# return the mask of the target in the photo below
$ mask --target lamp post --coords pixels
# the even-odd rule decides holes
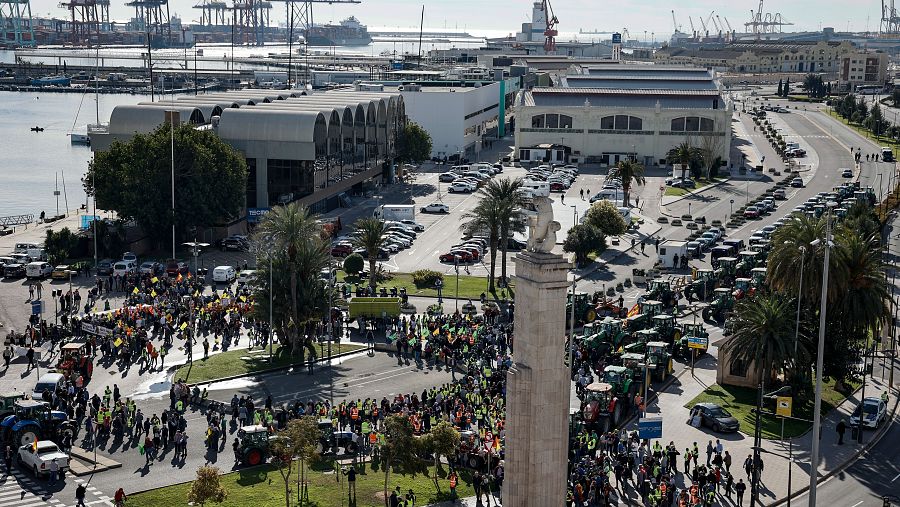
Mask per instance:
[[[821,429],[821,409],[823,374],[822,374],[824,354],[825,329],[827,310],[827,300],[829,267],[831,243],[831,217],[832,209],[837,205],[832,201],[827,202],[828,210],[826,217],[826,232],[824,245],[824,259],[821,294],[819,331],[817,348],[816,375],[812,444],[810,466],[809,506],[816,506],[817,480],[817,471],[819,460],[819,449]],[[822,240],[815,240],[810,245],[817,246]]]
[[[794,361],[797,357],[799,337],[800,316],[802,295],[803,277],[805,262],[806,246],[802,244],[799,248],[801,255],[801,266],[799,282],[797,308],[795,325]],[[788,476],[788,484],[787,505],[790,507],[792,483],[792,466],[793,462],[792,453],[792,442],[791,440],[789,451]],[[782,440],[784,440],[784,420],[782,417]]]
[[[575,316],[575,299],[577,280],[575,274],[572,272],[572,283],[571,304],[569,328],[570,328],[569,343],[569,355],[570,377],[570,383],[574,376],[575,371],[574,368],[574,344],[575,334],[574,330]]]
[[[454,258],[454,266],[456,278],[456,284],[455,305],[455,310],[458,311],[458,307],[459,281],[459,257],[457,254]]]
[[[175,236],[175,171],[174,148],[174,140],[175,120],[177,112],[173,110],[169,111],[170,137],[171,174],[171,201],[172,223],[172,259],[176,259]]]
[[[730,199],[730,206],[729,221],[733,216],[733,209],[734,199]]]
[[[273,363],[273,344],[274,338],[273,315],[273,297],[274,293],[273,280],[273,262],[274,256],[270,251],[269,258],[269,293],[270,297],[269,306],[269,334],[268,338],[269,344],[269,363]]]

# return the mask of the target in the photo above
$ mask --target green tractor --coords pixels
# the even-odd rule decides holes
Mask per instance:
[[[237,462],[244,466],[255,466],[264,463],[268,458],[270,454],[269,443],[270,436],[266,427],[261,425],[242,426],[238,431],[237,437],[239,441],[238,447],[235,450],[235,457]]]
[[[706,352],[708,348],[709,336],[702,323],[682,323],[682,339],[675,346],[674,351],[675,355],[681,358],[689,358],[691,355],[690,338],[704,338],[707,345],[702,348],[695,348],[698,352],[698,356]]]
[[[612,345],[614,349],[618,348],[625,340],[626,334],[623,328],[623,320],[607,317],[599,322],[599,339]]]
[[[630,334],[638,331],[652,327],[652,317],[663,312],[664,305],[661,301],[649,300],[639,300],[638,305],[639,310],[637,314],[626,318],[624,326]]]
[[[646,354],[648,370],[651,374],[652,380],[663,381],[667,376],[673,372],[673,365],[672,354],[670,353],[671,347],[668,343],[660,341],[648,342]]]
[[[593,322],[596,318],[596,311],[593,304],[591,295],[583,292],[576,292],[574,299],[574,318],[576,327],[583,324]],[[572,306],[573,302],[572,293],[567,293],[566,316],[566,325],[569,326],[569,316],[572,315]]]
[[[707,268],[701,268],[694,271],[693,280],[684,288],[684,295],[689,303],[695,299],[699,301],[706,301],[712,294],[718,280],[717,274],[714,270]]]
[[[671,284],[668,280],[660,279],[653,279],[648,284],[648,292],[644,297],[649,300],[661,301],[666,308],[670,308],[677,305],[678,297],[677,293],[672,289]]]
[[[654,329],[645,329],[636,332],[631,335],[629,339],[629,343],[623,347],[624,353],[635,353],[642,354],[645,352],[647,343],[658,340],[659,333]]]
[[[761,260],[764,258],[760,252],[749,250],[746,250],[739,252],[740,260],[736,267],[736,276],[741,277],[745,277],[749,276],[751,270],[761,264]]]
[[[751,285],[758,290],[764,289],[766,285],[767,271],[765,267],[758,267],[751,270],[750,276],[751,280]]]
[[[659,341],[664,341],[671,344],[680,341],[682,334],[681,328],[677,325],[675,317],[672,315],[658,315],[653,317],[653,329],[657,332]]]
[[[734,257],[720,257],[718,260],[718,267],[715,271],[717,277],[720,283],[718,284],[722,287],[730,287],[734,285],[734,280],[737,276],[737,271],[738,259]]]
[[[731,289],[727,288],[717,288],[714,292],[714,300],[708,306],[703,309],[702,316],[705,321],[709,320],[713,320],[719,324],[724,323],[728,315],[732,310],[734,306],[734,297]]]

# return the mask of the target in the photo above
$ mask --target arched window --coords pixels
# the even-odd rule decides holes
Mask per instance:
[[[692,117],[681,117],[671,120],[670,130],[674,132],[710,132],[714,130],[714,121],[708,118],[691,116]]]
[[[544,128],[545,124],[545,117],[542,113],[541,115],[538,115],[532,116],[532,128]]]
[[[552,129],[568,129],[572,128],[573,120],[571,116],[561,114],[549,113],[547,114],[541,114],[532,116],[531,123],[531,128]]]
[[[619,130],[623,131],[634,130],[642,130],[642,118],[625,115],[617,115],[613,116],[601,117],[600,130]]]

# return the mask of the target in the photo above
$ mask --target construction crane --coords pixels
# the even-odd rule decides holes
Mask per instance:
[[[546,21],[546,27],[544,33],[545,39],[544,48],[545,52],[550,53],[554,52],[556,48],[556,43],[555,39],[558,35],[558,31],[556,27],[558,20],[554,13],[550,4],[549,0],[542,0],[542,9],[543,9]]]
[[[694,36],[696,36],[697,32],[694,26],[692,18],[689,15],[689,21],[691,28],[693,37]]]
[[[672,17],[674,30],[675,32],[679,32],[680,30],[680,28],[678,24],[676,19],[674,10],[671,10]]]
[[[724,20],[729,32],[733,32],[733,29],[730,23],[727,19],[727,17],[723,17]]]

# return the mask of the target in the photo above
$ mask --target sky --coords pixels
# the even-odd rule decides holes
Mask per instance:
[[[682,32],[690,32],[689,16],[697,30],[701,29],[700,18],[708,19],[712,11],[728,21],[735,30],[742,31],[743,23],[749,21],[750,11],[759,9],[757,0],[738,0],[731,2],[716,0],[691,0],[688,8],[681,2],[654,0],[631,0],[622,3],[593,0],[551,0],[553,10],[559,20],[559,29],[562,34],[584,30],[617,31],[627,28],[633,39],[643,40],[645,30],[649,39],[652,33],[668,36],[673,32],[672,9]],[[425,5],[425,28],[464,29],[473,35],[485,30],[490,35],[513,33],[519,30],[523,22],[531,21],[531,0],[426,0]],[[783,0],[765,3],[764,12],[780,12],[785,20],[794,23],[794,27],[786,27],[784,31],[805,31],[830,26],[839,31],[874,31],[878,29],[881,5],[878,0],[855,2],[844,0]],[[362,0],[358,5],[340,5],[318,4],[314,5],[314,18],[316,22],[338,21],[353,14],[369,27],[394,27],[404,29],[418,29],[423,0]],[[203,0],[170,0],[170,11],[188,21],[199,20],[200,11],[191,7]],[[64,17],[69,13],[58,6],[59,0],[31,0],[33,15]],[[126,21],[133,13],[133,8],[125,6],[126,0],[111,0],[111,18]],[[285,15],[284,4],[273,0],[274,7],[270,15],[273,22],[283,22]]]

